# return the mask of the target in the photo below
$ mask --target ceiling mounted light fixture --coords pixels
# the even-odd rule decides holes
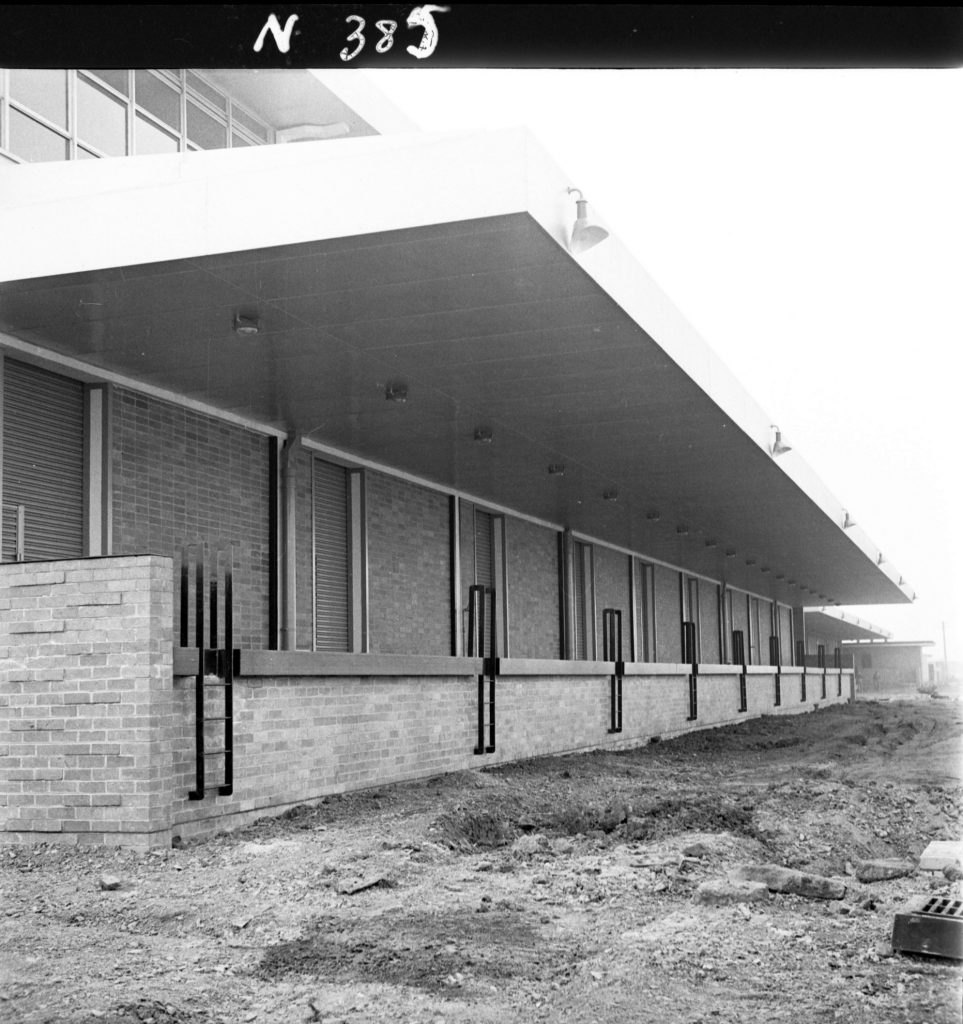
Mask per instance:
[[[584,198],[580,189],[568,187],[569,194],[578,192],[576,220],[572,231],[569,248],[572,253],[582,253],[593,247],[607,238],[609,234],[607,230],[589,222],[587,212],[587,202]]]
[[[718,543],[716,539],[712,538],[707,538],[705,541],[705,548],[713,548],[717,547]]]
[[[619,495],[618,489],[612,488],[604,491],[602,494],[603,500],[610,502],[617,502]]]
[[[646,513],[646,519],[652,522],[658,522],[661,518],[661,513],[657,510],[652,510]]]
[[[734,558],[737,553],[736,549],[732,548],[728,548],[725,552],[726,558]]]
[[[773,457],[777,457],[792,450],[791,446],[784,442],[779,427],[773,424],[770,429],[775,433],[770,447],[770,452]]]
[[[493,433],[491,428],[487,427],[476,427],[474,433],[474,441],[483,444],[491,444],[493,441]]]
[[[564,476],[565,472],[565,465],[562,463],[553,463],[548,466],[548,474],[555,476]]]
[[[747,558],[745,561],[746,566],[752,566],[756,564],[756,559],[754,558]]]
[[[767,566],[763,566],[761,567],[760,568],[760,572],[764,574],[768,574],[772,570]]]
[[[682,535],[686,535],[689,533],[689,529],[688,525],[680,523],[681,524],[677,524],[676,529],[677,534]]]
[[[407,384],[400,381],[388,383],[385,388],[385,396],[386,400],[399,403],[406,403],[408,394]]]
[[[235,314],[233,325],[233,329],[236,335],[240,337],[251,337],[258,334],[260,328],[259,319],[256,314],[243,314],[239,312]]]

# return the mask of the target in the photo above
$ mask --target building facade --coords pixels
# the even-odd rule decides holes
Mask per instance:
[[[787,455],[775,429],[612,235],[583,257],[569,251],[573,204],[568,180],[525,131],[421,137],[391,108],[362,90],[345,99],[309,73],[180,72],[5,72],[0,147],[9,160],[0,207],[9,229],[0,262],[0,358],[3,404],[0,599],[4,673],[4,838],[157,845],[342,790],[546,753],[638,743],[763,713],[795,713],[852,697],[852,671],[807,640],[806,605],[908,600],[910,592],[795,453]]]

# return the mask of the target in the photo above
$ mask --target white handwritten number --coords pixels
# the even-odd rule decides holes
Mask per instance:
[[[381,20],[376,22],[376,26],[383,36],[376,45],[376,50],[379,54],[388,52],[391,48],[393,44],[393,36],[397,28],[397,22],[390,20]]]
[[[363,32],[365,25],[365,19],[357,15],[352,15],[344,19],[348,22],[354,21],[358,23],[356,29],[347,37],[347,41],[357,40],[357,46],[353,51],[349,51],[348,46],[341,50],[340,57],[343,61],[347,62],[353,59],[360,53],[366,42]]]
[[[276,46],[281,53],[287,53],[290,48],[291,36],[294,24],[298,21],[299,15],[293,14],[288,17],[283,30],[275,14],[271,13],[260,33],[253,47],[255,52],[261,52],[267,33],[271,32]]]
[[[407,19],[408,28],[423,27],[423,37],[417,48],[409,45],[406,50],[410,55],[418,59],[428,58],[434,51],[438,42],[438,30],[433,17],[433,13],[444,13],[449,11],[449,7],[429,4],[413,8]]]

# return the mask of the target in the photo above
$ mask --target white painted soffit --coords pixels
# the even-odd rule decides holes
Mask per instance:
[[[414,228],[526,212],[564,250],[574,217],[571,181],[524,128],[483,133],[403,134],[186,154],[37,165],[12,165],[0,174],[0,281],[13,281]],[[774,419],[751,397],[613,233],[607,241],[574,260],[767,456]],[[777,468],[842,531],[846,511],[795,449],[774,460]],[[863,531],[853,525],[844,534],[909,601],[914,593]]]

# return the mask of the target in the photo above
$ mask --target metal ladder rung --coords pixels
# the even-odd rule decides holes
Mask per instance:
[[[231,752],[231,748],[223,748],[210,751],[205,751],[203,755],[205,757],[209,757],[220,756]]]
[[[233,720],[232,716],[227,716],[215,717],[205,716],[205,723],[216,722],[232,722]]]

